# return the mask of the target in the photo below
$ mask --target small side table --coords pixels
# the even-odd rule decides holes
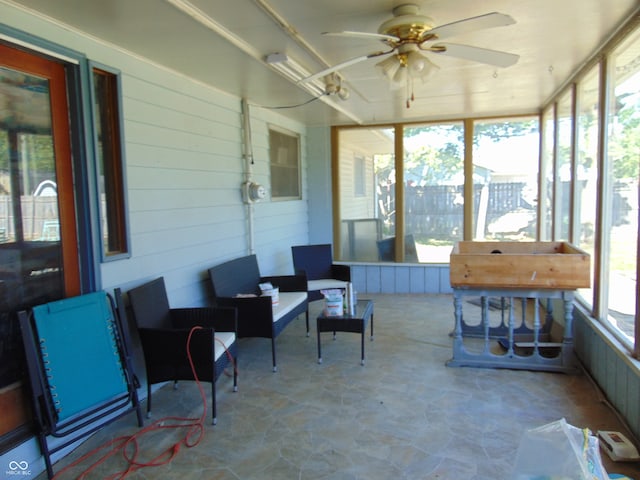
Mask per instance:
[[[370,320],[371,324],[371,330],[370,339],[373,340],[373,301],[369,300],[358,300],[354,315],[332,316],[328,316],[324,315],[324,310],[317,318],[318,363],[322,364],[321,345],[321,332],[333,332],[335,341],[336,331],[359,333],[361,334],[361,365],[365,364],[365,344],[364,339],[367,322]]]

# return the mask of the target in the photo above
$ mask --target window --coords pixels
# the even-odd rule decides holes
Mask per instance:
[[[640,323],[637,308],[638,236],[638,194],[640,185],[640,74],[640,31],[636,22],[633,27],[602,49],[603,62],[588,66],[573,79],[555,101],[544,107],[542,120],[541,201],[540,240],[569,240],[591,255],[591,288],[579,290],[579,300],[638,358],[640,350],[640,333],[637,327]]]
[[[597,199],[597,165],[599,142],[599,65],[595,65],[577,85],[577,126],[578,130],[575,143],[575,147],[577,159],[575,177],[575,198],[573,212],[574,230],[573,243],[591,255],[591,283],[593,287],[594,271],[595,240]],[[593,299],[592,288],[580,290],[582,297],[591,306]]]
[[[638,232],[638,209],[640,128],[640,66],[638,62],[638,52],[640,48],[640,32],[636,31],[612,53],[610,61],[610,81],[607,141],[607,150],[605,160],[605,189],[602,208],[605,251],[603,257],[603,262],[608,268],[608,278],[603,295],[608,308],[605,318],[633,343],[635,333]]]
[[[573,98],[572,91],[568,90],[559,101],[557,108],[557,138],[554,175],[555,179],[554,184],[554,210],[555,214],[554,225],[554,240],[570,241],[570,237],[571,195],[572,162],[573,128]]]
[[[101,219],[103,259],[112,259],[117,258],[129,252],[126,215],[125,188],[121,118],[119,79],[118,75],[101,68],[93,67],[93,90],[94,122],[96,133],[96,150],[98,177],[98,190],[100,198],[100,213]]]
[[[439,124],[417,125],[393,128],[344,128],[338,130],[338,154],[336,168],[337,174],[334,178],[340,209],[340,259],[351,261],[390,261],[447,263],[454,242],[462,239],[464,198],[463,147],[464,127],[462,122],[450,122]],[[353,164],[363,158],[366,179],[373,171],[374,189],[367,189],[364,196],[356,195],[352,187],[357,182],[352,176],[360,169]],[[403,162],[399,165],[396,158],[398,145],[395,135],[401,135]],[[395,250],[398,244],[403,246],[404,256]],[[398,232],[402,232],[403,241],[397,242]]]
[[[462,122],[421,125],[405,127],[403,131],[405,207],[405,252],[404,261],[447,263],[454,243],[463,239],[464,193],[464,127]]]
[[[538,182],[539,144],[539,130],[537,117],[517,118],[474,122],[473,153],[474,215],[474,240],[501,241],[531,241],[536,239]]]
[[[294,134],[271,128],[269,130],[269,147],[270,163],[271,185],[271,195],[272,199],[286,200],[301,198],[300,187],[300,145],[299,136]]]
[[[381,128],[362,129],[358,128],[339,129],[339,151],[336,168],[337,174],[334,178],[338,183],[337,188],[340,198],[340,247],[339,256],[340,260],[363,261],[379,261],[378,245],[384,236],[391,236],[395,230],[395,179],[393,130]],[[360,181],[355,177],[363,175],[363,195],[359,194],[356,187]],[[366,188],[367,177],[375,188]]]

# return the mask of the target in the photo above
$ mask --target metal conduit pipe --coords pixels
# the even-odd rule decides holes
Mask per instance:
[[[254,161],[252,147],[249,104],[244,97],[241,102],[242,112],[242,130],[243,138],[244,182],[240,189],[245,189],[252,181],[252,172]],[[247,229],[249,254],[255,254],[254,235],[254,204],[250,201],[245,201],[247,213]]]

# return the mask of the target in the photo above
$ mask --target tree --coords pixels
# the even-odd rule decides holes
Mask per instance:
[[[436,185],[446,183],[452,180],[456,175],[463,171],[463,159],[461,154],[459,145],[452,143],[447,143],[443,149],[436,149],[428,146],[424,146],[412,152],[405,157],[405,169],[406,173],[419,179],[419,184],[430,185]]]
[[[416,178],[418,184],[433,185],[445,183],[450,181],[463,170],[463,150],[464,130],[462,124],[457,123],[453,124],[429,125],[418,127],[413,127],[405,129],[405,138],[420,137],[421,141],[420,145],[412,151],[405,154],[404,166],[406,174]]]
[[[474,143],[481,137],[488,137],[495,141],[499,141],[503,138],[527,135],[533,133],[538,133],[539,129],[539,125],[537,120],[533,119],[523,121],[517,120],[509,120],[498,122],[494,121],[488,122],[474,122]]]
[[[613,176],[616,180],[625,180],[634,182],[638,182],[640,170],[640,106],[636,104],[628,104],[619,110],[617,117],[617,124],[616,133],[611,136],[609,146],[609,158],[613,161],[611,165]]]

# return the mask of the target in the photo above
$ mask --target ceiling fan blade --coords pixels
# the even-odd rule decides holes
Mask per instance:
[[[375,33],[355,31],[343,31],[341,32],[322,32],[322,35],[329,36],[339,36],[357,38],[365,38],[386,41],[392,41],[396,42],[400,40],[398,37],[391,35]]]
[[[374,52],[370,54],[357,57],[348,60],[332,66],[309,76],[300,80],[299,79],[299,83],[306,83],[325,76],[329,74],[350,66],[375,57],[381,56],[387,54],[392,53],[395,49],[391,50],[387,51]]]
[[[519,55],[509,53],[505,52],[486,49],[472,46],[455,44],[444,43],[438,44],[432,46],[432,53],[454,57],[505,68],[515,64],[519,60]]]
[[[436,27],[427,32],[427,36],[434,35],[439,39],[441,39],[482,29],[511,25],[516,23],[514,19],[508,15],[496,12],[492,12],[484,15],[469,18]]]

